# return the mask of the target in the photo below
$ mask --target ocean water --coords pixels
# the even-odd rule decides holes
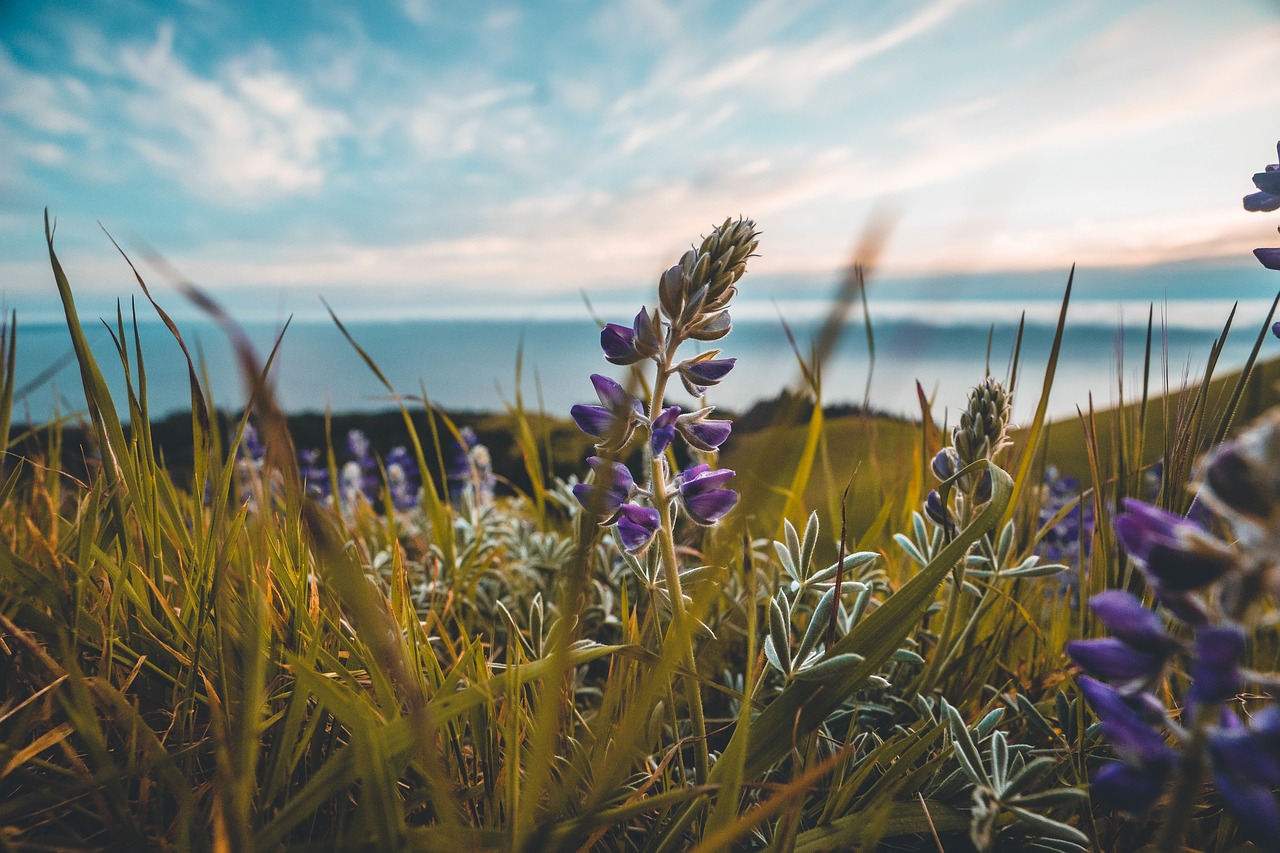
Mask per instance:
[[[564,415],[575,402],[595,402],[588,374],[601,371],[622,378],[624,370],[605,363],[598,348],[598,327],[582,306],[526,313],[507,305],[497,316],[369,318],[350,321],[347,328],[403,395],[426,394],[435,403],[454,410],[497,410],[514,401],[518,385],[527,407]],[[933,399],[936,414],[963,406],[967,391],[987,372],[1006,379],[1020,315],[1027,315],[1016,390],[1015,419],[1028,421],[1036,405],[1060,305],[1050,300],[987,299],[950,302],[872,301],[871,309],[874,367],[861,313],[851,313],[838,346],[821,371],[823,396],[827,403],[861,402],[868,391],[872,407],[907,415],[918,414],[916,383]],[[1074,417],[1078,408],[1104,407],[1116,401],[1121,382],[1126,400],[1140,393],[1149,302],[1083,301],[1072,303],[1049,409],[1051,417]],[[734,331],[717,346],[739,360],[733,373],[709,394],[710,402],[738,412],[799,383],[800,371],[783,322],[805,356],[830,306],[821,300],[760,301],[737,304]],[[331,320],[305,317],[288,326],[272,375],[282,404],[290,411],[364,411],[390,407],[391,399]],[[42,422],[54,414],[84,410],[83,396],[65,325],[50,317],[27,322],[19,316],[16,419]],[[1156,305],[1151,384],[1158,390],[1198,376],[1232,306],[1219,300],[1180,299]],[[158,320],[140,315],[138,332],[146,367],[151,410],[157,416],[189,408],[186,366],[177,344]],[[179,322],[189,347],[204,363],[219,406],[241,408],[247,397],[224,334],[206,320]],[[1270,306],[1269,300],[1242,301],[1220,363],[1222,371],[1243,364]],[[110,334],[96,317],[83,317],[92,345],[119,400],[123,400],[123,378]],[[269,351],[281,324],[257,321],[243,327],[261,353]],[[599,316],[622,323],[635,312],[620,306],[595,306]],[[1280,355],[1280,341],[1268,335],[1261,357]]]

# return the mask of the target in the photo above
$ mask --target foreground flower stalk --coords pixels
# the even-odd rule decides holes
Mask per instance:
[[[724,486],[734,472],[698,463],[681,472],[673,470],[672,443],[678,435],[693,455],[715,452],[730,434],[731,422],[710,418],[710,406],[687,413],[665,403],[671,377],[678,375],[685,390],[697,399],[727,376],[736,362],[714,349],[681,359],[679,349],[689,341],[707,342],[722,339],[732,328],[728,307],[757,243],[755,225],[748,219],[727,220],[660,277],[658,310],[640,309],[630,327],[610,323],[601,331],[601,348],[608,363],[629,366],[652,360],[655,372],[648,400],[643,404],[617,382],[598,374],[591,377],[600,405],[575,405],[570,414],[583,431],[596,438],[599,456],[592,458],[593,479],[574,488],[575,495],[586,511],[604,516],[601,526],[614,525],[619,545],[635,556],[655,545],[672,617],[661,645],[674,651],[691,675],[684,681],[695,752],[695,774],[698,784],[704,784],[711,768],[693,638],[694,621],[685,604],[674,527],[681,511],[694,523],[705,527],[717,523],[737,504],[738,494]],[[644,447],[646,482],[638,486],[627,466],[617,461],[639,433],[647,435]]]

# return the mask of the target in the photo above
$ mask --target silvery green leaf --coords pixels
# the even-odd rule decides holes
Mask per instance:
[[[769,622],[769,637],[772,641],[780,662],[783,673],[790,673],[792,668],[789,628],[785,617],[776,597],[770,601]]]
[[[801,543],[796,529],[789,520],[784,520],[784,534],[787,548],[792,558],[792,561],[798,572],[797,577],[802,580],[805,579],[803,575],[805,567],[800,558],[801,554]]]
[[[817,543],[819,531],[818,513],[814,511],[809,515],[800,551],[800,565],[802,573],[811,570],[812,559]]]
[[[870,587],[863,586],[854,602],[849,618],[849,625],[856,625],[862,618],[870,601],[871,593]]]
[[[996,730],[992,735],[989,751],[990,765],[993,788],[998,796],[1003,796],[1006,781],[1008,777],[1009,757],[1007,737],[1004,732]]]
[[[1004,527],[1001,533],[995,550],[997,561],[999,565],[1005,565],[1008,561],[1013,544],[1015,531],[1015,527],[1014,523],[1011,519]]]
[[[1089,794],[1086,788],[1058,788],[1014,797],[1009,800],[1010,804],[1027,807],[1062,805],[1074,801],[1088,800]],[[1039,760],[1054,761],[1046,756]]]
[[[883,690],[887,690],[892,686],[888,679],[878,675],[872,675],[867,678],[868,686]]]
[[[949,721],[949,727],[955,748],[954,752],[959,762],[975,783],[991,787],[991,781],[988,777],[970,733],[958,711],[943,699],[941,701],[943,710]]]
[[[930,795],[932,799],[944,801],[952,798],[973,784],[971,775],[961,766],[953,771],[940,783],[934,789]]]
[[[1088,836],[1076,828],[1019,807],[1011,807],[1011,810],[1024,825],[1034,828],[1040,834],[1049,837],[1084,845],[1090,844]]]
[[[835,596],[834,589],[824,594],[814,609],[807,628],[795,655],[795,660],[802,663],[816,646],[817,642],[826,632],[831,619]]]
[[[930,539],[927,526],[923,517],[919,512],[913,512],[913,530],[917,542],[928,542]]]
[[[776,650],[772,640],[772,636],[766,636],[764,640],[763,647],[766,659],[776,670],[785,676],[790,675],[789,668],[783,665],[782,660]]]
[[[1042,565],[1033,565],[1026,568],[1019,567],[1009,570],[1003,574],[1005,577],[1016,578],[1029,578],[1049,576],[1057,574],[1069,568],[1068,566],[1061,564],[1046,564]]]
[[[991,560],[987,556],[973,554],[966,556],[965,561],[966,567],[984,566],[990,564]]]
[[[973,569],[971,568],[966,570],[966,577],[974,577],[982,579],[988,579],[994,576],[995,572],[991,570],[981,569]]]
[[[899,533],[895,533],[893,539],[906,554],[915,562],[921,566],[925,566],[928,562],[910,539],[903,534]]]
[[[1005,711],[1004,707],[996,707],[982,718],[974,727],[975,734],[981,739],[986,737],[1002,719]]]
[[[1019,693],[1016,697],[1016,703],[1019,710],[1036,729],[1051,739],[1056,739],[1058,734],[1050,723],[1024,694]]]
[[[880,556],[878,552],[866,551],[861,551],[846,555],[843,561],[845,576],[845,585],[858,582],[848,580],[849,573],[870,563]],[[832,580],[836,575],[838,564],[834,563],[811,576],[811,582]]]
[[[696,583],[705,577],[713,574],[719,570],[719,566],[705,565],[689,569],[679,572],[679,576],[683,584],[691,584]]]
[[[795,674],[796,678],[807,681],[824,681],[830,679],[838,679],[850,672],[863,662],[864,658],[860,655],[849,653],[845,653],[824,659],[804,670]]]
[[[923,665],[925,662],[924,658],[917,653],[908,649],[898,648],[891,656],[891,660],[895,662]]]
[[[1056,839],[1042,838],[1029,842],[1028,849],[1050,853],[1087,853],[1088,848],[1073,842]]]
[[[773,544],[779,558],[780,563],[783,569],[790,577],[796,581],[800,581],[800,576],[790,552],[785,544],[780,542],[775,541]]]
[[[977,586],[967,581],[962,581],[962,589],[965,593],[977,598],[981,598],[983,594],[982,590]]]

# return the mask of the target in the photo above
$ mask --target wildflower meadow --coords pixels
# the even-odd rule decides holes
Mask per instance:
[[[505,415],[521,476],[503,474],[487,441],[430,402],[429,389],[396,389],[336,315],[335,326],[368,365],[371,385],[394,396],[406,441],[382,447],[358,428],[301,446],[270,382],[273,352],[259,353],[213,299],[189,284],[184,290],[232,340],[248,395],[240,415],[215,412],[202,360],[138,274],[139,293],[179,343],[190,379],[189,462],[169,462],[153,437],[137,314],[122,308],[108,323],[128,392],[113,397],[86,336],[47,222],[50,267],[83,383],[83,413],[41,426],[14,418],[16,317],[0,335],[0,692],[0,850],[23,850],[835,851],[1280,850],[1280,610],[1280,371],[1271,316],[1232,316],[1186,385],[1161,385],[1159,325],[1148,319],[1145,381],[1104,412],[1082,400],[1078,419],[1052,424],[1046,414],[1076,271],[1066,272],[1058,330],[1040,388],[1019,387],[1016,349],[1007,375],[975,375],[964,410],[942,417],[923,390],[914,420],[828,410],[821,377],[830,339],[794,343],[804,388],[779,400],[769,423],[742,425],[715,404],[718,385],[752,380],[734,368],[733,305],[769,235],[749,218],[729,218],[700,237],[664,271],[634,316],[602,319],[598,363],[573,365],[586,401],[565,412],[534,412],[518,394]],[[1241,371],[1218,370],[1218,353],[1232,325],[1256,328],[1256,344]],[[1280,211],[1280,164],[1255,174],[1249,211]],[[1014,393],[1039,400],[1030,422],[1013,423]],[[1258,248],[1262,265],[1280,270],[1280,248]],[[833,334],[850,304],[836,302],[825,334]],[[564,471],[565,430],[577,441]]]

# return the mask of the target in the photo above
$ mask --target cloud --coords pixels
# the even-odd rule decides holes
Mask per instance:
[[[211,78],[196,74],[173,53],[173,25],[161,25],[154,43],[147,48],[125,47],[121,52],[121,71],[134,88],[125,98],[124,109],[134,126],[130,142],[140,154],[199,196],[216,201],[238,201],[316,189],[323,185],[334,146],[351,127],[343,113],[311,103],[300,85],[286,73],[273,67],[268,59],[242,57],[225,62]]]

